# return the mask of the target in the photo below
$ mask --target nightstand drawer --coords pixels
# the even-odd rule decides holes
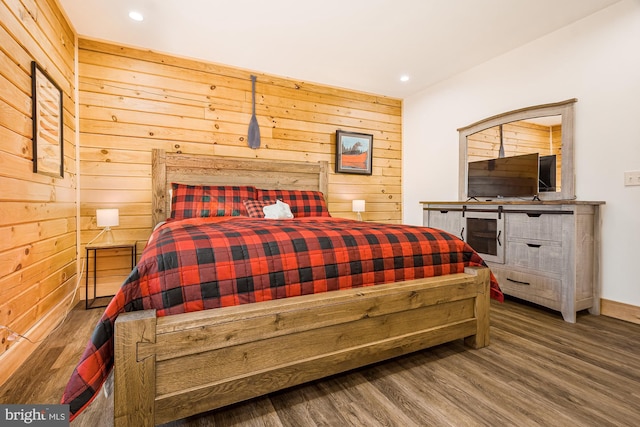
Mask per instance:
[[[563,269],[563,263],[562,248],[559,243],[540,241],[536,242],[508,241],[506,247],[506,265],[532,269],[542,272],[555,273],[562,273]]]
[[[555,214],[537,213],[532,214],[522,213],[511,213],[507,215],[506,224],[506,235],[510,238],[524,238],[534,240],[561,241],[562,227],[562,215]]]

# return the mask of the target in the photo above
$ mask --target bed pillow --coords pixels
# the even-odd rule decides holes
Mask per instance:
[[[172,183],[171,219],[181,219],[201,217],[228,216],[246,216],[247,212],[242,200],[255,198],[256,192],[254,186],[223,186],[191,185],[176,183]]]
[[[265,216],[263,209],[266,206],[272,205],[277,202],[274,200],[268,200],[270,199],[264,200],[249,199],[243,200],[243,204],[244,204],[247,211],[248,216],[254,218],[264,218]]]
[[[323,194],[319,191],[305,190],[274,190],[256,189],[257,200],[281,200],[289,205],[294,217],[310,217],[315,216],[330,217]]]

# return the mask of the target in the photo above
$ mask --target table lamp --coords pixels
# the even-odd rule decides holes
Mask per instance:
[[[362,212],[366,211],[365,210],[365,200],[352,200],[352,211],[357,213],[357,219],[358,221],[362,221],[361,211]]]
[[[98,227],[105,227],[103,231],[104,234],[103,239],[103,243],[114,243],[114,238],[111,229],[112,226],[119,226],[119,209],[96,209],[96,219]]]

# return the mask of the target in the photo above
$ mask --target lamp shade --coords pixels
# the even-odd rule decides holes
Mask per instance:
[[[355,212],[364,212],[365,210],[365,200],[352,200],[352,211]]]
[[[98,227],[106,227],[108,228],[112,226],[119,226],[119,209],[96,209],[96,219]]]

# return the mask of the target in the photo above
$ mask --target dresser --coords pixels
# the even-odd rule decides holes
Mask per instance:
[[[600,296],[600,206],[605,202],[566,201],[442,202],[423,201],[423,225],[444,230],[468,242],[486,261],[504,293],[560,312],[566,322],[576,322],[576,312],[587,309],[593,314],[599,314]]]

